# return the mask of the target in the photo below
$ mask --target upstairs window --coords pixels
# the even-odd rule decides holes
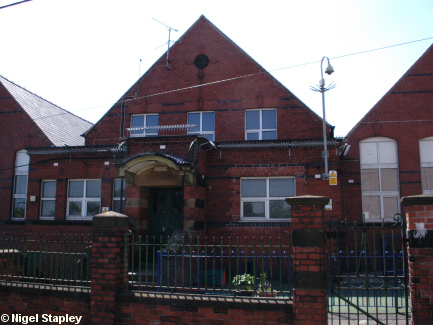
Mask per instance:
[[[28,181],[28,177],[30,158],[27,154],[25,150],[21,150],[16,153],[15,167],[14,186],[13,196],[12,215],[12,220],[24,220],[26,216],[27,187]]]
[[[100,213],[101,209],[101,180],[70,180],[68,185],[68,194],[67,217],[69,219],[75,220],[86,219],[91,219],[95,215]]]
[[[56,192],[56,180],[42,180],[41,203],[41,210],[40,219],[45,220],[54,220],[55,214]]]
[[[131,115],[131,137],[158,136],[158,132],[159,118],[158,114],[145,114],[141,115]]]
[[[285,177],[283,178],[243,178],[241,181],[241,214],[243,219],[252,220],[259,220],[263,219],[268,220],[274,220],[287,219],[291,218],[291,207],[285,202],[285,198],[288,197],[295,196],[295,177]]]
[[[429,137],[419,141],[420,154],[421,168],[421,173],[422,193],[425,195],[433,195],[433,137]]]
[[[245,120],[246,140],[270,140],[277,139],[277,118],[276,109],[261,109],[259,110],[247,110],[245,114]]]
[[[361,180],[363,215],[366,221],[371,221],[392,220],[394,214],[399,212],[399,178],[398,165],[397,142],[391,139],[385,138],[371,138],[360,142],[360,148],[361,170]]]
[[[215,141],[215,112],[194,112],[192,113],[188,113],[188,125],[196,125],[196,128],[189,129],[188,134],[199,134],[204,136],[211,141]]]

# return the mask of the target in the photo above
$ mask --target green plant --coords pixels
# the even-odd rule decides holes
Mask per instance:
[[[259,291],[265,292],[269,292],[272,291],[272,286],[270,282],[268,281],[267,276],[265,271],[264,273],[260,274],[258,286],[257,286]]]
[[[233,278],[232,283],[234,285],[235,285],[237,290],[251,290],[253,285],[255,284],[255,279],[252,275],[245,273],[246,274],[237,275]]]

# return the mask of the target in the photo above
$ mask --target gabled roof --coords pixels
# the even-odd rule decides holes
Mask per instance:
[[[433,93],[433,87],[431,82],[426,82],[425,79],[433,74],[433,44],[431,44],[425,52],[421,56],[384,95],[358,122],[348,133],[345,137],[345,141],[355,134],[362,125],[368,123],[379,123],[388,122],[385,117],[385,110],[389,109],[393,111],[393,116],[396,115],[396,110],[402,109],[400,116],[402,121],[412,120],[416,120],[419,116],[427,111],[428,117],[431,118],[431,111],[423,110],[418,107],[413,103],[410,105],[401,105],[402,97],[391,99],[391,96],[399,95],[402,96],[408,95],[411,99],[415,96],[424,96]],[[396,102],[388,104],[392,99]]]
[[[0,82],[7,90],[10,94],[52,143],[55,146],[64,146],[65,144],[69,146],[77,146],[84,145],[84,138],[80,136],[93,125],[93,124],[71,113],[48,101],[34,94],[22,87],[12,82],[0,75]]]

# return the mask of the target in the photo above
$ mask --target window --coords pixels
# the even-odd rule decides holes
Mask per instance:
[[[261,110],[246,110],[246,122],[245,126],[246,132],[246,140],[268,140],[277,139],[277,124],[276,109],[265,109]]]
[[[421,168],[421,173],[422,193],[425,195],[433,195],[433,137],[429,137],[419,141],[420,154]]]
[[[40,219],[49,220],[53,220],[55,216],[56,191],[56,181],[47,180],[42,182],[41,201],[41,208]]]
[[[188,124],[193,125],[197,125],[197,127],[189,130],[187,134],[200,134],[206,137],[209,141],[214,141],[215,137],[215,112],[194,112],[192,113],[188,113]]]
[[[158,136],[158,132],[159,118],[158,114],[147,114],[143,115],[131,115],[131,136],[133,137],[154,136]]]
[[[291,218],[291,207],[285,202],[285,198],[288,197],[295,196],[295,177],[285,177],[283,178],[245,178],[241,180],[241,214],[243,219],[249,219],[253,220],[262,219],[278,220]]]
[[[121,188],[122,184],[122,180],[118,179],[115,179],[113,183],[113,211],[120,213],[121,207],[122,204],[122,213],[124,213],[125,201],[125,180],[123,180],[123,196],[122,194],[122,190]]]
[[[26,215],[27,188],[30,157],[27,154],[25,150],[21,150],[16,153],[15,169],[14,186],[13,196],[12,213],[12,220],[24,220]]]
[[[91,219],[95,215],[100,213],[101,207],[101,180],[70,180],[68,186],[68,200],[67,213],[68,219]]]
[[[392,220],[394,214],[399,212],[399,177],[398,166],[397,145],[396,141],[386,138],[371,138],[360,142],[360,148],[361,170],[361,180],[363,215],[366,221],[371,221]]]

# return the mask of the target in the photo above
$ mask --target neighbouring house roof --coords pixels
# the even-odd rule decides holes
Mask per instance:
[[[90,128],[93,124],[69,112],[12,82],[0,75],[0,82],[8,91],[11,95],[53,144],[55,146],[79,146],[84,145],[85,139],[81,136],[86,130]]]

